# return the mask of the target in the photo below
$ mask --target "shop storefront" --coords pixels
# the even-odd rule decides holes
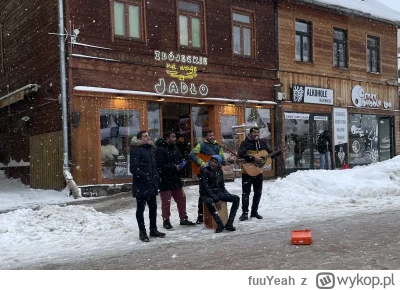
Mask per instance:
[[[122,90],[81,86],[74,87],[74,104],[73,115],[79,115],[79,121],[72,127],[72,157],[75,164],[74,168],[79,184],[90,184],[125,183],[130,182],[132,178],[129,171],[129,155],[131,139],[141,130],[148,130],[153,142],[162,136],[164,132],[172,130],[177,133],[177,145],[183,157],[188,161],[188,154],[197,143],[203,140],[205,131],[209,129],[213,130],[217,141],[226,148],[226,158],[229,164],[223,168],[227,177],[233,177],[233,159],[228,150],[236,152],[238,142],[244,137],[233,134],[232,127],[240,124],[255,125],[260,128],[261,137],[273,145],[273,115],[275,104],[272,100],[272,95],[261,96],[257,100],[247,99],[245,104],[235,95],[228,95],[224,98],[213,98],[213,91],[208,87],[214,82],[203,78],[197,83],[200,67],[208,64],[206,57],[191,57],[179,54],[168,54],[156,51],[154,56],[156,61],[163,61],[165,66],[164,75],[158,72],[151,88],[147,91]],[[190,178],[194,177],[190,166],[186,166],[182,174],[182,178]],[[266,175],[274,176],[274,172],[272,167]],[[215,82],[222,84],[219,79]],[[191,64],[186,63],[190,59]]]

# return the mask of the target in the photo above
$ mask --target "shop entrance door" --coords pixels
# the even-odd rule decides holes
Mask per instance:
[[[392,143],[393,145],[392,139],[393,141],[393,117],[379,117],[379,122],[378,133],[379,143],[378,141],[379,147],[379,161],[382,161],[390,159],[394,156],[393,148]]]
[[[320,167],[320,162],[319,153],[317,149],[317,144],[320,133],[321,134],[326,130],[328,130],[331,136],[331,114],[314,114],[285,112],[285,141],[287,145],[290,142],[294,142],[294,147],[286,151],[285,166],[287,174],[300,170],[319,169]]]

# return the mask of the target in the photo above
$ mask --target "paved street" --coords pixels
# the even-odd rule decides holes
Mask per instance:
[[[400,269],[400,233],[399,228],[400,210],[363,214],[320,222],[313,222],[306,225],[299,224],[276,228],[272,228],[257,232],[246,232],[244,226],[246,222],[235,222],[240,225],[240,230],[233,233],[223,233],[218,237],[199,240],[197,243],[183,241],[159,244],[153,238],[149,244],[141,246],[140,250],[116,249],[114,253],[97,257],[93,256],[84,260],[79,258],[73,262],[65,264],[52,263],[32,265],[31,269],[278,269],[363,269],[367,270],[376,269]],[[313,244],[308,246],[294,246],[290,244],[291,229],[303,229],[307,227],[312,228]],[[123,210],[127,205],[119,199],[108,198],[91,203],[98,211],[109,212],[117,210]],[[138,239],[135,235],[132,239]]]

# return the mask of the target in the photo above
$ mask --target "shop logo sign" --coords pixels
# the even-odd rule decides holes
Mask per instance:
[[[374,108],[378,108],[382,106],[382,101],[378,99],[377,98],[376,94],[365,93],[364,89],[360,86],[358,85],[353,87],[352,92],[352,101],[354,105],[355,106],[360,108],[365,107]],[[392,106],[391,102],[385,102],[387,101],[383,102],[383,107],[386,109],[391,108]]]
[[[329,89],[320,88],[294,85],[292,88],[292,101],[295,103],[309,103],[314,104],[333,105],[333,90]]]
[[[162,61],[167,62],[165,65],[167,75],[172,78],[177,79],[177,81],[166,82],[164,78],[159,78],[158,83],[154,86],[156,93],[161,95],[165,93],[169,94],[184,95],[189,94],[193,96],[200,95],[205,97],[208,93],[208,86],[204,84],[198,86],[193,83],[187,83],[187,80],[194,80],[197,76],[198,69],[196,65],[204,66],[208,64],[208,60],[206,57],[186,55],[172,52],[168,53],[155,50],[154,55],[154,59],[157,61]]]

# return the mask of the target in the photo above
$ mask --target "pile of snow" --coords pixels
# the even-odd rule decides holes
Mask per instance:
[[[156,251],[160,244],[172,244],[180,241],[193,242],[194,246],[198,239],[224,239],[231,235],[244,235],[257,231],[301,224],[307,226],[311,221],[328,219],[352,215],[362,212],[375,212],[398,209],[400,205],[400,155],[388,161],[346,170],[317,170],[301,171],[291,174],[285,178],[264,182],[263,194],[258,212],[265,218],[262,220],[251,219],[245,222],[239,222],[238,217],[241,213],[240,208],[235,220],[236,232],[217,234],[203,226],[189,227],[179,227],[179,219],[175,203],[171,202],[171,222],[175,229],[167,233],[167,238],[146,244],[139,241],[137,224],[135,218],[135,200],[131,198],[123,202],[133,205],[130,209],[110,214],[104,214],[86,206],[45,206],[36,211],[29,209],[21,209],[0,215],[0,269],[24,267],[30,263],[61,263],[93,256],[100,257],[126,250],[133,251],[145,247],[154,247]],[[190,220],[196,220],[197,213],[198,185],[184,188],[187,199],[187,212]],[[225,184],[229,192],[242,196],[241,179]],[[160,201],[158,197],[158,227],[162,231],[162,223]],[[148,213],[146,208],[145,221],[148,229]]]

